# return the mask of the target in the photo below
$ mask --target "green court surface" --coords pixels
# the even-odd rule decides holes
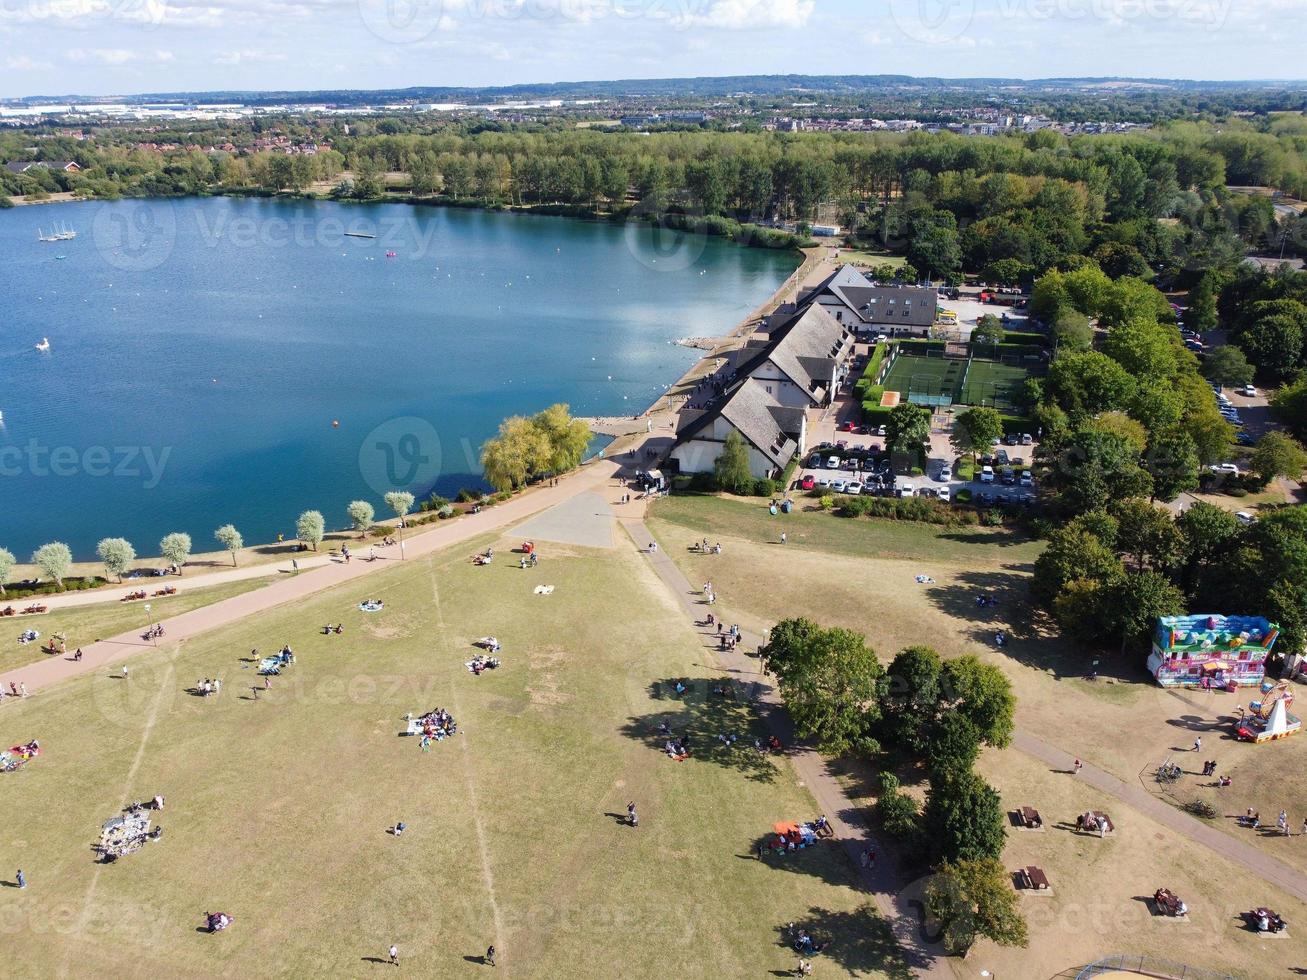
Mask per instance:
[[[906,400],[921,404],[941,404],[988,405],[1010,410],[1021,386],[1030,374],[1028,369],[1019,365],[974,359],[969,361],[905,354],[899,354],[884,381],[885,389],[900,392]]]

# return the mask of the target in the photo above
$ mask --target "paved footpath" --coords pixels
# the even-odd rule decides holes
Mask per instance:
[[[921,939],[921,908],[902,894],[907,882],[896,875],[894,854],[885,852],[873,835],[860,808],[854,805],[829,767],[828,760],[814,749],[795,741],[792,722],[772,681],[760,671],[758,661],[741,651],[760,647],[763,638],[742,631],[737,651],[718,651],[714,640],[717,633],[697,626],[710,609],[700,601],[700,590],[689,582],[663,548],[651,553],[647,546],[656,539],[638,518],[621,518],[621,523],[650,562],[654,570],[705,637],[705,647],[736,683],[746,688],[766,726],[788,747],[787,755],[799,777],[833,827],[837,838],[844,846],[853,867],[860,868],[860,855],[871,846],[878,856],[871,869],[861,871],[861,880],[883,918],[889,925],[915,976],[951,978],[955,975],[938,950],[928,949]]]
[[[1133,809],[1173,829],[1303,901],[1307,901],[1307,876],[1249,843],[1222,831],[1149,793],[1141,787],[1126,782],[1082,760],[1083,767],[1078,775],[1072,775],[1074,760],[1073,756],[1026,733],[1016,732],[1013,739],[1013,748],[1068,774],[1067,778],[1079,779],[1126,804]]]
[[[392,566],[399,558],[399,547],[386,548],[387,556],[371,562],[358,558],[348,563],[330,561],[325,555],[315,568],[302,566],[299,574],[291,575],[283,565],[281,579],[265,587],[223,600],[164,620],[166,643],[176,643],[234,623],[246,617],[286,603],[304,599],[323,590]],[[572,497],[608,485],[618,473],[618,466],[611,460],[599,460],[561,479],[557,486],[539,488],[473,514],[414,533],[404,541],[404,555],[415,559],[486,533],[501,530]],[[81,647],[84,660],[74,661],[68,656],[55,656],[0,674],[0,683],[8,690],[10,683],[23,683],[30,694],[71,677],[89,674],[154,646],[137,630]],[[206,584],[217,584],[224,572],[205,577]]]

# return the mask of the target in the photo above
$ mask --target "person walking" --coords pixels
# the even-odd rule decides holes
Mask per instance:
[[[24,698],[28,697],[28,693],[26,688],[25,683],[20,681],[18,686],[19,690],[20,697]],[[126,675],[126,669],[124,666],[124,678]]]
[[[494,967],[496,966],[496,949],[493,944],[488,947],[484,958],[487,965]]]
[[[632,801],[628,803],[627,810],[627,821],[630,827],[638,827],[638,817],[635,803]]]
[[[1074,761],[1073,766],[1073,774],[1078,774],[1084,766],[1077,756]]]
[[[389,948],[388,952],[389,954],[389,962],[394,965],[399,966],[398,950],[396,945],[392,944]]]
[[[264,677],[263,688],[265,691],[270,689],[270,676],[266,675]]]
[[[76,649],[74,656],[74,661],[79,662],[83,659],[83,653],[80,647]]]
[[[787,544],[787,540],[788,540],[786,531],[780,534],[780,543],[783,545]]]
[[[122,668],[122,675],[121,675],[124,680],[128,679],[129,672],[128,665],[124,664]]]
[[[299,570],[298,562],[297,559],[292,559],[291,566],[292,564],[292,571],[293,575],[297,575]]]
[[[1195,739],[1193,747],[1193,751],[1197,753],[1201,753],[1202,741],[1200,736]]]
[[[27,883],[25,875],[22,869],[18,869],[16,875],[17,887],[20,889],[24,889],[27,887]]]

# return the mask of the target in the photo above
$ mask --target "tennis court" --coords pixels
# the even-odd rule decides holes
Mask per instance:
[[[899,354],[884,381],[885,389],[900,392],[907,401],[917,404],[935,406],[954,404],[992,406],[1008,412],[1013,409],[1021,388],[1030,373],[1026,367],[984,360],[969,361],[905,354]]]

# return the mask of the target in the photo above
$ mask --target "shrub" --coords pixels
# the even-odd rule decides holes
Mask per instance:
[[[996,509],[989,509],[980,515],[980,521],[984,526],[991,527],[995,527],[1002,526],[1004,519],[1002,512]]]
[[[494,495],[493,500],[496,502],[503,502],[512,498],[512,491],[500,491]]]
[[[482,491],[470,488],[462,488],[457,492],[456,499],[460,502],[469,503],[473,503],[482,499],[483,495]]]
[[[752,488],[754,496],[763,497],[771,497],[775,495],[777,487],[775,481],[766,478],[762,478],[755,481]]]

